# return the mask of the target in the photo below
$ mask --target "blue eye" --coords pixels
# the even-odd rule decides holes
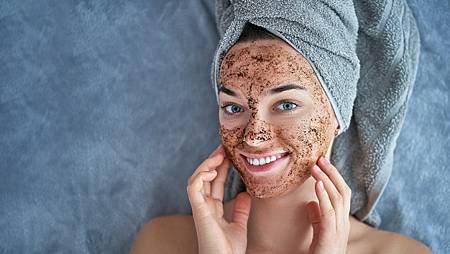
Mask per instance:
[[[284,102],[280,103],[276,108],[279,110],[284,111],[289,111],[295,109],[297,106],[297,104],[290,102]]]
[[[242,112],[242,108],[234,104],[229,104],[221,107],[223,108],[221,109],[225,109],[226,113],[231,114],[235,114],[239,112]]]

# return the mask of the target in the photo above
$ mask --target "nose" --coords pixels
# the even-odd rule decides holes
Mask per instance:
[[[272,139],[272,130],[270,125],[266,121],[251,117],[250,121],[245,130],[244,136],[244,140],[248,145],[253,146],[257,146]]]

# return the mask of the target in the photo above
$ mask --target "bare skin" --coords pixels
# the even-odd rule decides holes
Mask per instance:
[[[137,236],[130,252],[132,254],[150,254],[155,253],[166,254],[178,253],[195,254],[199,253],[197,234],[193,216],[189,215],[172,215],[155,218],[143,226]],[[349,216],[350,229],[346,254],[358,254],[362,253],[369,254],[409,253],[414,254],[426,254],[431,253],[427,246],[418,241],[401,235],[397,233],[380,230],[371,227],[358,220],[353,216]],[[302,214],[296,213],[293,208],[288,208],[278,207],[275,209],[269,207],[268,214],[264,214],[264,219],[266,228],[263,232],[268,236],[264,239],[271,237],[266,233],[273,233],[268,229],[286,229],[275,231],[280,234],[274,240],[269,242],[276,243],[273,248],[252,246],[248,246],[246,254],[255,253],[309,253],[300,251],[296,248],[288,250],[285,243],[295,246],[305,245],[306,239],[302,241],[301,237],[306,235],[303,231],[294,235],[293,231],[287,229],[296,229],[292,225],[301,225],[294,221],[293,217],[297,217]],[[231,221],[231,216],[234,206],[235,198],[224,204],[224,217],[227,221]],[[291,215],[284,213],[279,216],[281,210],[286,211],[291,211]],[[307,232],[311,233],[312,229],[310,224]],[[302,186],[310,185],[307,180]],[[248,236],[250,238],[252,234],[249,229]],[[310,240],[312,236],[305,236]],[[252,212],[258,209],[252,208]],[[301,209],[296,209],[301,213]],[[254,216],[250,214],[250,218]],[[281,225],[288,225],[287,227]]]
[[[219,113],[222,139],[227,157],[236,167],[242,176],[251,197],[251,208],[247,223],[247,240],[245,253],[309,253],[313,236],[313,228],[307,213],[307,203],[317,200],[316,182],[320,176],[311,173],[310,169],[320,155],[330,156],[334,136],[333,132],[338,126],[331,107],[307,61],[292,48],[281,40],[261,40],[251,43],[237,44],[231,48],[223,62],[221,72],[221,84],[225,85],[239,96],[221,93],[219,98],[221,102],[233,102],[247,112],[233,116],[225,115],[223,109]],[[195,221],[191,215],[176,215],[157,218],[144,226],[135,241],[131,253],[199,253],[199,248]],[[431,253],[427,247],[418,241],[393,233],[372,228],[347,213],[345,217],[350,224],[349,232],[341,232],[349,235],[345,253]],[[285,167],[279,174],[263,177],[257,177],[249,173],[245,162],[241,161],[238,151],[253,152],[266,151],[282,147],[290,152]],[[275,102],[288,98],[301,106],[295,111],[296,117],[286,117],[270,111]],[[274,97],[265,97],[267,89],[275,87],[285,81],[298,82],[305,86],[307,90],[292,89]],[[236,198],[223,204],[223,216],[225,220],[231,221]],[[316,140],[309,150],[302,149],[308,145],[308,140]],[[317,130],[311,133],[305,130],[312,126]],[[216,179],[225,179],[221,170]],[[267,59],[269,65],[254,60]]]

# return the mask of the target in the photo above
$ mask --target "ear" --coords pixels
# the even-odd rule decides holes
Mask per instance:
[[[336,137],[339,133],[340,129],[338,125],[335,129],[334,137],[335,136]]]
[[[335,131],[335,137],[337,136],[340,130],[340,127],[336,117],[334,115],[333,120],[333,124]]]

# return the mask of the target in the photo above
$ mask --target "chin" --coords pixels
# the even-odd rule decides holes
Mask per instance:
[[[279,197],[283,196],[295,190],[300,186],[311,176],[309,170],[305,169],[295,171],[292,169],[293,163],[290,155],[290,159],[288,164],[276,174],[268,175],[256,175],[248,172],[248,170],[242,160],[237,163],[238,167],[235,167],[239,173],[242,180],[246,186],[246,190],[252,198],[265,199]]]
[[[264,189],[255,188],[257,189],[248,189],[247,187],[247,191],[251,197],[261,199],[266,199],[278,197],[285,195],[288,191],[288,188],[279,188],[279,186],[276,190],[276,191]]]

